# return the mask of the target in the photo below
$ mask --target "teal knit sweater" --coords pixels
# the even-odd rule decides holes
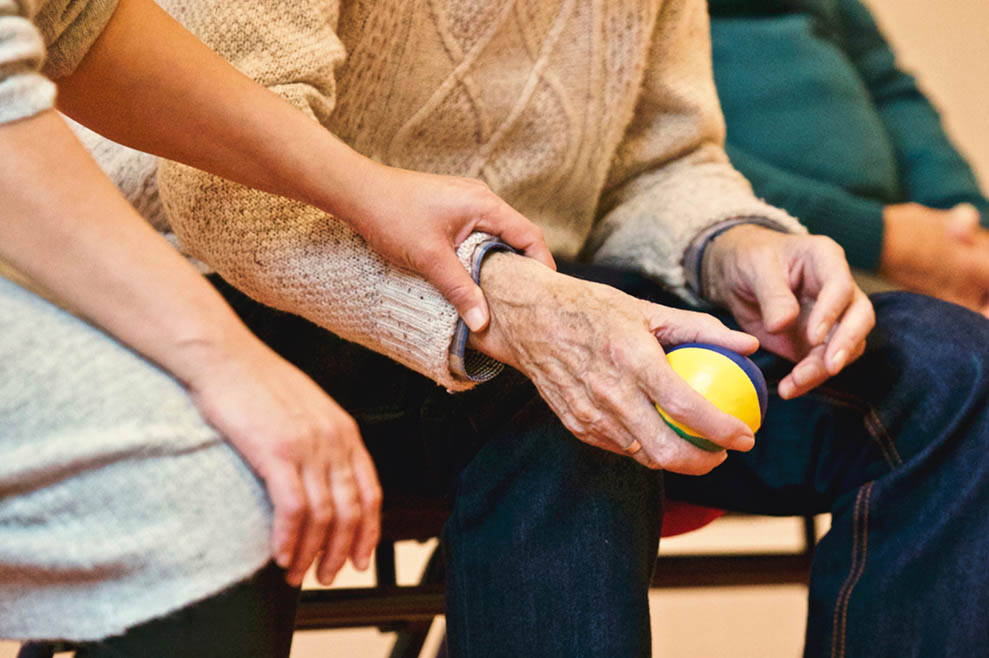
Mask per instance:
[[[878,266],[883,234],[882,210],[885,205],[910,201],[947,209],[959,202],[973,203],[982,213],[983,225],[989,225],[989,202],[981,192],[972,170],[946,137],[936,110],[919,90],[913,77],[901,71],[869,11],[859,0],[710,0],[715,77],[727,122],[727,150],[735,166],[751,180],[758,194],[800,218],[812,232],[830,235],[844,247],[851,265],[873,271]]]

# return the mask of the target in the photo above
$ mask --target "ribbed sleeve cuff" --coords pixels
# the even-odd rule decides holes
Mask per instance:
[[[684,272],[687,285],[701,300],[705,297],[703,286],[703,258],[707,247],[715,238],[730,229],[740,225],[747,224],[757,225],[781,232],[786,232],[780,225],[759,217],[750,217],[731,220],[711,226],[696,237],[687,249],[683,261]]]
[[[54,84],[42,75],[35,72],[26,72],[7,77],[0,82],[0,124],[12,122],[33,116],[54,106],[56,89]]]
[[[847,260],[851,266],[873,272],[877,271],[882,248],[884,227],[883,216],[884,205],[880,202],[847,196],[829,198],[799,208],[801,220],[812,233],[830,236],[844,248]],[[792,212],[799,209],[791,208]]]
[[[469,330],[465,322],[461,318],[457,323],[450,353],[450,370],[459,379],[475,383],[487,381],[499,374],[504,368],[503,364],[478,351],[467,348],[466,344],[469,336]],[[475,282],[479,281],[481,266],[485,257],[489,254],[499,251],[516,251],[508,245],[494,238],[490,238],[480,243],[472,249],[470,267],[472,277]]]

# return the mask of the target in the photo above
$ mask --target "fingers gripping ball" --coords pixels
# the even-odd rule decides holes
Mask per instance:
[[[754,362],[742,355],[718,346],[698,343],[688,343],[676,347],[666,352],[669,362],[674,371],[692,387],[720,410],[739,418],[755,432],[760,426],[767,407],[767,388],[764,376]],[[722,447],[700,436],[697,432],[673,419],[657,404],[657,409],[666,423],[679,435],[701,449],[713,452],[720,451]]]

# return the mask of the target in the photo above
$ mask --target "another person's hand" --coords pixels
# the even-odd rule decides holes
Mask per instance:
[[[646,466],[688,474],[705,474],[725,460],[725,452],[704,452],[677,435],[666,425],[653,404],[658,403],[675,419],[689,425],[705,437],[727,449],[748,450],[755,444],[752,432],[741,420],[721,412],[673,372],[661,347],[693,341],[713,343],[743,353],[752,353],[759,345],[753,337],[727,328],[713,316],[669,308],[639,300],[608,286],[587,282],[557,273],[532,260],[501,252],[488,257],[481,271],[481,282],[493,313],[489,329],[471,337],[473,347],[520,370],[534,382],[545,401],[572,433],[587,443],[620,454],[629,455]]]
[[[227,353],[195,344],[187,348],[191,362],[196,364],[184,381],[203,416],[226,437],[264,481],[275,510],[271,544],[276,562],[287,570],[287,582],[299,586],[308,567],[321,555],[316,573],[320,581],[328,585],[349,557],[357,568],[365,570],[380,536],[381,491],[372,460],[363,445],[356,422],[312,381],[259,342],[250,340]]]
[[[455,250],[472,232],[478,231],[492,234],[526,255],[555,269],[553,258],[543,239],[541,230],[500,198],[483,181],[458,177],[437,175],[383,166],[374,163],[363,188],[372,191],[371,198],[364,200],[359,209],[344,218],[365,237],[373,248],[395,264],[418,273],[432,283],[454,306],[472,331],[481,331],[489,322],[489,312],[483,293],[457,258]]]
[[[741,327],[758,338],[762,347],[795,362],[795,367],[778,385],[780,396],[786,399],[801,395],[833,376],[863,353],[866,337],[875,322],[874,310],[867,297],[853,280],[841,247],[828,237],[785,234],[755,225],[746,224],[732,228],[714,239],[706,251],[704,261],[704,286],[708,299],[730,310]]]
[[[879,272],[892,282],[912,291],[937,297],[963,306],[989,317],[989,231],[980,227],[980,217],[976,208],[968,204],[961,204],[950,210],[940,210],[913,203],[886,206],[884,213],[884,237]]]

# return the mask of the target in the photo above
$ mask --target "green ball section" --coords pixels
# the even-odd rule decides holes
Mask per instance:
[[[724,450],[724,448],[704,438],[687,433],[670,423],[661,415],[660,416],[664,421],[677,435],[693,444],[695,446],[703,450],[711,452],[719,452]]]

